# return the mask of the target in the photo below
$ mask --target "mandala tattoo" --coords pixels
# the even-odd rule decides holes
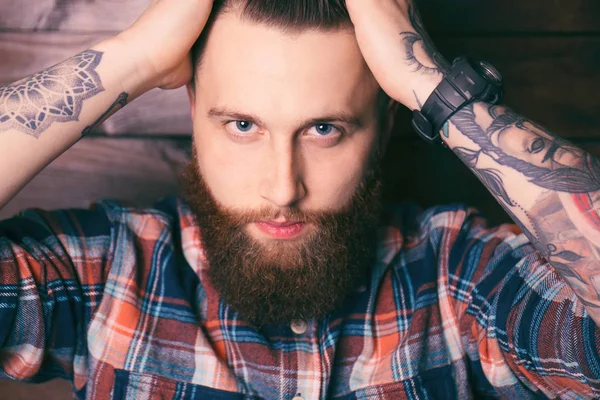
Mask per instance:
[[[104,90],[99,76],[96,71],[103,53],[95,50],[87,50],[61,63],[46,69],[38,73],[9,85],[0,88],[0,132],[14,129],[37,138],[55,122],[64,122],[77,121],[81,112],[83,101],[96,95]]]

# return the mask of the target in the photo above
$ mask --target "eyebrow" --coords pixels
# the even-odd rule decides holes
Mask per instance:
[[[342,122],[356,128],[363,127],[363,122],[361,117],[345,112],[339,112],[337,113],[327,114],[320,117],[307,119],[301,122],[300,126],[303,128],[309,127],[321,123]],[[254,115],[238,112],[234,110],[225,108],[214,107],[209,110],[208,115],[209,117],[218,118],[228,118],[234,120],[239,120],[251,122],[263,126],[267,125],[260,118]]]

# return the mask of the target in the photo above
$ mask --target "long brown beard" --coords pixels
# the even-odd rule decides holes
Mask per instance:
[[[282,212],[287,219],[304,221],[312,224],[315,229],[299,241],[288,242],[284,241],[260,242],[243,231],[247,224],[256,221],[273,219],[281,214],[280,210],[269,208],[258,210],[229,210],[218,204],[208,189],[196,163],[194,154],[193,161],[186,167],[183,177],[183,190],[185,199],[196,216],[200,229],[205,253],[209,264],[208,275],[212,284],[228,305],[244,319],[260,327],[266,324],[288,323],[295,319],[318,319],[341,307],[349,294],[366,281],[376,253],[377,230],[381,209],[381,182],[379,168],[373,168],[359,187],[346,207],[335,212],[306,212],[292,207]]]

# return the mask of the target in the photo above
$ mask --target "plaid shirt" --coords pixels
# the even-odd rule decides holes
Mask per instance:
[[[128,209],[113,202],[100,202],[90,210],[28,211],[0,224],[0,364],[3,377],[37,382],[60,376],[73,381],[76,397],[91,399],[240,399],[251,398],[436,399],[501,398],[518,399],[556,397],[568,399],[600,397],[600,332],[570,289],[512,224],[489,229],[476,211],[459,206],[437,207],[421,213],[409,204],[390,209],[381,228],[381,240],[370,280],[338,312],[322,320],[271,327],[258,333],[222,301],[207,279],[207,265],[197,225],[187,206],[180,199],[166,199],[151,210]]]

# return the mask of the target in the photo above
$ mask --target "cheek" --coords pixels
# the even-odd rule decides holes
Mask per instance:
[[[257,172],[257,164],[260,160],[258,156],[248,149],[225,142],[216,134],[210,135],[196,134],[194,139],[198,161],[198,165],[208,187],[216,200],[227,207],[249,207],[254,206],[258,176]]]
[[[514,157],[527,157],[531,154],[526,151],[530,141],[528,137],[519,130],[511,128],[502,132],[497,135],[497,142],[495,144],[492,136],[492,143],[496,145],[505,153]]]
[[[344,147],[334,150],[318,152],[318,151],[305,152],[305,183],[310,195],[311,208],[322,209],[339,209],[348,203],[356,191],[360,183],[362,183],[369,169],[369,165],[375,146],[374,140],[363,140],[351,143]],[[370,139],[367,135],[364,139]]]
[[[313,171],[308,171],[305,178],[307,190],[309,194],[310,206],[306,206],[310,209],[322,209],[335,210],[342,207],[348,203],[362,180],[362,171],[355,168],[343,168],[343,163],[339,164],[328,162],[326,166],[315,167]]]

